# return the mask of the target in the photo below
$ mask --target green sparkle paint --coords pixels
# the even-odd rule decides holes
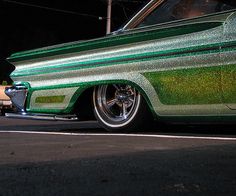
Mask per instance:
[[[171,105],[184,105],[189,104],[193,105],[198,104],[215,104],[222,103],[220,88],[220,71],[221,71],[219,67],[209,67],[205,68],[196,68],[198,69],[191,68],[178,70],[164,71],[144,73],[143,75],[149,80],[155,89],[162,104]]]
[[[220,22],[209,22],[207,23],[190,24],[178,27],[178,26],[173,27],[169,28],[150,30],[145,33],[141,32],[133,32],[133,33],[116,36],[108,36],[103,38],[97,39],[90,41],[79,42],[75,42],[68,44],[50,47],[30,51],[26,51],[13,54],[8,58],[9,63],[10,62],[22,61],[32,59],[64,54],[79,52],[110,47],[135,43],[151,40],[172,37],[170,36],[175,36],[197,32],[217,27],[223,24]]]
[[[223,98],[223,102],[226,104],[232,104],[232,103],[236,104],[236,64],[234,65],[227,65],[222,67],[222,84]]]
[[[47,96],[37,97],[35,101],[35,103],[62,103],[64,101],[65,97],[65,95],[60,95],[62,96]]]

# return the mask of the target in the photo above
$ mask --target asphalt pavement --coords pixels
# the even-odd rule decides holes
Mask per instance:
[[[124,196],[188,195],[225,195],[230,196],[236,194],[236,126],[231,125],[215,126],[187,126],[157,127],[152,130],[144,130],[138,133],[117,133],[111,134],[101,129],[95,121],[85,122],[62,122],[19,120],[0,117],[0,196],[10,195],[37,196],[85,195],[92,196]]]

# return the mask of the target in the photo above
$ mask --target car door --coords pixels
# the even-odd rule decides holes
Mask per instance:
[[[221,64],[220,49],[224,31],[223,24],[232,13],[224,12],[222,6],[222,1],[200,0],[187,0],[170,1],[163,1],[156,10],[146,17],[137,27],[144,30],[148,28],[153,29],[157,28],[162,35],[158,41],[155,50],[161,53],[159,61],[153,62],[151,71],[146,71],[143,74],[149,81],[155,89],[160,103],[156,109],[158,114],[163,115],[219,115],[227,112],[228,108],[222,104],[221,73]]]

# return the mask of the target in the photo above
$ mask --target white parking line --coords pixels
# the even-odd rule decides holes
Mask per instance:
[[[185,136],[167,135],[161,135],[143,134],[119,134],[113,133],[115,134],[107,133],[74,133],[56,132],[45,132],[27,131],[0,131],[0,133],[13,133],[28,134],[32,134],[51,135],[56,135],[75,136],[112,136],[131,137],[138,137],[157,138],[161,138],[180,139],[192,139],[211,140],[215,140],[232,141],[236,141],[236,137],[214,137],[208,136],[210,137],[194,136]]]

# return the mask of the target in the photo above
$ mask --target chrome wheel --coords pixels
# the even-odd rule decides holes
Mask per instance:
[[[103,85],[99,86],[94,89],[93,99],[95,110],[95,114],[98,120],[104,125],[109,128],[120,128],[124,127],[130,123],[134,119],[136,115],[140,105],[141,95],[136,89],[129,85],[123,84],[114,84],[110,85]]]

